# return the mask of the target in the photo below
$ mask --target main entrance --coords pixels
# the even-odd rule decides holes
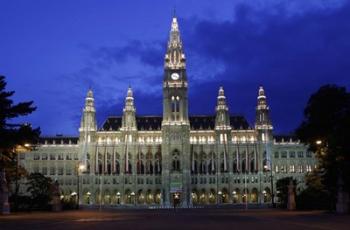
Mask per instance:
[[[171,205],[175,207],[180,205],[181,203],[181,199],[182,199],[181,195],[183,191],[182,174],[181,174],[175,173],[177,174],[171,174],[170,179],[170,185]]]

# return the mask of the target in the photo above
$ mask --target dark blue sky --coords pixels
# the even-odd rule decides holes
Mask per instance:
[[[187,61],[187,71],[189,79],[190,114],[214,114],[218,86],[224,86],[231,113],[245,115],[252,125],[254,120],[257,91],[259,84],[265,87],[276,133],[287,133],[295,129],[301,121],[303,109],[310,94],[327,82],[350,87],[350,2],[345,0],[306,0],[283,1],[279,0],[219,1],[214,6],[212,1],[156,1],[68,0],[52,1],[38,0],[34,1],[0,0],[0,74],[7,76],[8,88],[16,91],[15,101],[34,100],[37,111],[25,119],[35,126],[40,126],[43,134],[77,134],[84,98],[90,85],[94,91],[99,125],[109,115],[121,115],[128,84],[134,88],[137,114],[162,114],[162,91],[163,61],[174,5],[178,15]]]

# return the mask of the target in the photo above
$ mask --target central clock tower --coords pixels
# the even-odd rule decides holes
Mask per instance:
[[[184,125],[188,124],[188,102],[187,89],[188,87],[186,71],[185,55],[183,51],[183,48],[178,25],[177,19],[175,16],[172,21],[170,36],[168,43],[167,50],[165,57],[164,69],[163,92],[163,125]]]
[[[190,128],[188,114],[188,95],[187,91],[188,87],[185,57],[178,24],[176,16],[172,20],[170,35],[165,56],[163,86],[163,110],[162,133],[162,159],[163,166],[162,171],[163,199],[164,205],[172,205],[176,203],[183,207],[187,207],[191,203],[190,198],[190,159],[190,151],[189,134]]]

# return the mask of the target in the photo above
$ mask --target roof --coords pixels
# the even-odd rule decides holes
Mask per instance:
[[[213,130],[215,127],[215,116],[211,115],[195,115],[189,117],[190,124],[191,130]],[[141,131],[144,130],[161,130],[162,120],[162,116],[137,116],[136,119],[137,126],[137,130]],[[122,124],[122,116],[113,116],[107,118],[100,129],[102,131],[116,131],[120,129]],[[242,116],[230,116],[230,123],[233,129],[248,129],[249,125],[246,119]]]
[[[53,144],[55,142],[57,144],[77,144],[79,139],[79,137],[77,136],[69,136],[58,135],[54,136],[43,136],[39,138],[39,143],[41,144],[45,144],[45,141],[48,144]]]
[[[274,135],[274,138],[276,142],[297,142],[300,140],[294,135]]]

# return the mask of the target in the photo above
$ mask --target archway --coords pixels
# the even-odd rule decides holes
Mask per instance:
[[[236,188],[232,193],[233,197],[233,203],[240,203],[241,194],[240,193],[240,189]]]
[[[193,205],[197,205],[199,202],[198,195],[198,191],[195,189],[193,189],[191,195],[192,203]]]
[[[253,203],[257,203],[258,201],[258,192],[257,188],[253,188],[251,192],[250,199],[251,202]]]
[[[209,197],[208,195],[209,199],[209,203],[211,204],[215,204],[216,202],[216,193],[215,189],[211,189],[209,193]]]
[[[229,194],[227,189],[225,188],[223,188],[222,191],[222,203],[229,203]]]

